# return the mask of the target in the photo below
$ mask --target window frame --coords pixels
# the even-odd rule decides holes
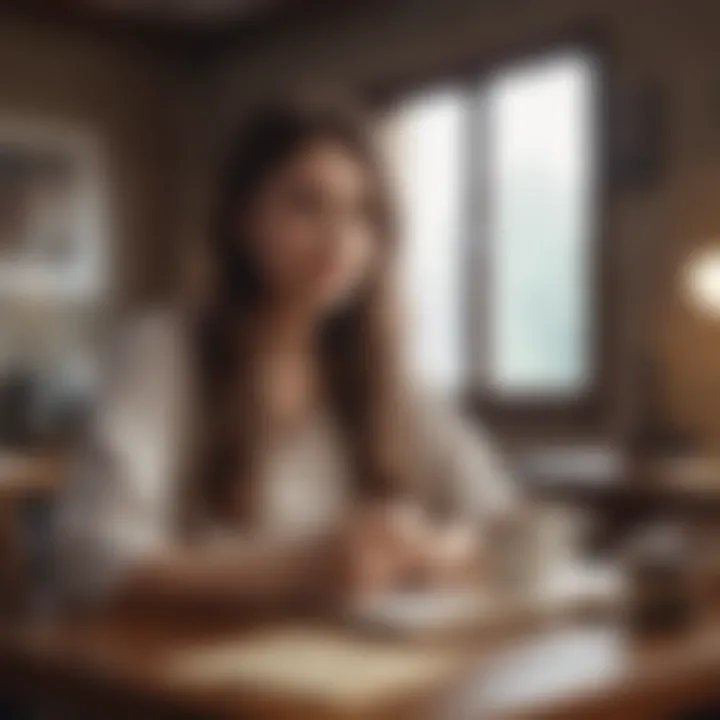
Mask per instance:
[[[369,93],[381,111],[406,98],[436,87],[459,89],[471,93],[482,87],[483,80],[500,69],[504,71],[568,54],[584,55],[592,58],[597,68],[598,85],[596,103],[598,114],[593,152],[595,162],[593,183],[596,193],[592,234],[589,242],[591,282],[589,355],[591,367],[591,380],[586,390],[575,396],[501,397],[486,387],[480,387],[475,378],[478,369],[487,361],[489,349],[490,305],[488,294],[491,266],[480,258],[489,252],[490,242],[479,243],[473,229],[487,220],[487,213],[482,219],[484,200],[487,196],[487,183],[481,164],[471,161],[466,182],[466,225],[462,230],[463,266],[467,268],[460,288],[464,333],[463,361],[468,370],[468,379],[462,386],[459,399],[471,414],[479,416],[498,430],[522,434],[540,429],[574,434],[599,428],[608,415],[612,392],[613,302],[614,281],[610,260],[607,223],[610,192],[609,132],[610,128],[610,56],[605,43],[596,31],[580,30],[553,40],[532,44],[501,54],[490,60],[472,62],[460,68],[427,73]],[[470,158],[478,158],[478,103],[472,103],[468,121],[474,125],[468,134]]]

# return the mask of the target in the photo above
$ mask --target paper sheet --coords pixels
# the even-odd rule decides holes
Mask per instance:
[[[462,658],[460,654],[449,649],[423,647],[371,641],[338,631],[298,627],[273,630],[184,651],[170,659],[166,666],[171,679],[186,683],[208,685],[231,685],[259,690],[285,697],[305,697],[327,703],[351,706],[388,698],[447,679],[461,666]]]

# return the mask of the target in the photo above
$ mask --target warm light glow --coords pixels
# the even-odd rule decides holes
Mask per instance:
[[[720,319],[720,246],[705,248],[696,252],[689,258],[685,268],[685,283],[688,294],[693,305],[700,310]]]

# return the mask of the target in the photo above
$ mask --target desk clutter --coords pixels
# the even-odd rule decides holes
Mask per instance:
[[[417,597],[389,602],[394,613],[402,606],[417,618],[414,628],[379,631],[355,618],[344,622],[286,618],[250,625],[178,617],[111,614],[93,617],[47,618],[43,623],[15,624],[0,633],[0,683],[25,697],[36,698],[39,692],[57,704],[86,703],[90,717],[103,717],[109,702],[120,708],[118,717],[157,717],[157,710],[193,712],[202,717],[373,718],[417,718],[421,709],[436,718],[504,717],[506,712],[534,716],[631,718],[668,716],[642,714],[650,707],[676,711],[715,698],[720,667],[720,617],[715,614],[698,616],[698,623],[663,637],[634,633],[624,617],[606,604],[607,616],[573,618],[573,611],[594,598],[577,593],[575,603],[547,601],[538,607],[552,608],[546,624],[520,623],[515,629],[509,612],[505,628],[487,635],[490,600],[478,598],[474,607],[483,609],[473,621],[469,597],[446,598],[445,609],[435,611],[435,631],[430,634],[418,618],[433,616],[428,603]],[[476,632],[450,632],[440,633],[437,615],[456,615],[459,607],[466,607],[465,629],[475,624]]]
[[[623,577],[617,568],[608,566],[577,564],[559,567],[533,586],[520,592],[493,591],[489,588],[456,591],[406,592],[372,598],[355,604],[346,617],[349,624],[365,631],[374,631],[391,636],[420,639],[427,638],[476,638],[490,633],[505,632],[521,627],[542,625],[557,619],[566,620],[585,616],[616,615],[623,605],[626,593]]]
[[[510,633],[514,630],[556,619],[566,621],[576,612],[589,609],[617,610],[621,599],[617,579],[596,572],[594,585],[576,576],[553,584],[554,592],[538,593],[513,603],[478,591],[455,594],[420,594],[385,597],[350,609],[344,623],[333,628],[315,628],[299,625],[266,631],[258,630],[249,635],[185,649],[165,659],[165,677],[170,683],[205,688],[223,686],[286,698],[304,698],[320,705],[356,710],[370,703],[390,703],[404,695],[428,691],[461,676],[473,656],[473,642],[458,642],[462,636],[469,641],[486,631]]]

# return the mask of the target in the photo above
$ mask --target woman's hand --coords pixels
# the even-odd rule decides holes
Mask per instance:
[[[477,582],[483,577],[483,567],[479,536],[477,530],[467,523],[456,521],[435,528],[428,549],[426,572],[427,584],[433,586],[449,587],[466,586]]]
[[[366,508],[351,520],[341,543],[343,590],[347,597],[357,598],[380,593],[407,586],[444,587],[466,584],[479,576],[479,557],[477,537],[470,527],[455,523],[442,526],[432,522],[415,506],[395,503]]]

